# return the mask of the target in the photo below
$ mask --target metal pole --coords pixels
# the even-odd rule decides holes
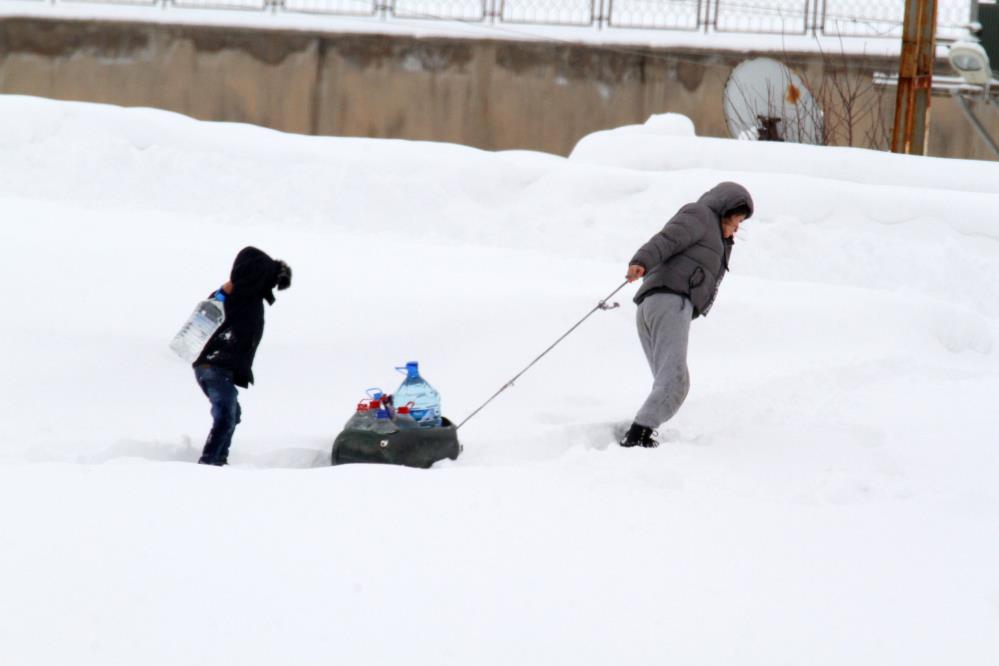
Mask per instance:
[[[936,31],[938,8],[938,0],[923,0],[921,4],[920,25],[920,40],[917,58],[917,77],[915,91],[913,134],[911,154],[926,155],[928,151],[928,144],[933,71],[936,57]]]
[[[908,153],[909,137],[907,123],[911,98],[910,93],[915,72],[916,29],[915,31],[916,16],[918,12],[918,0],[907,0],[905,7],[902,41],[893,128],[891,151],[897,153]]]
[[[892,141],[892,152],[924,155],[926,151],[929,125],[929,117],[933,67],[935,59],[935,34],[937,18],[937,0],[906,0],[901,58]]]

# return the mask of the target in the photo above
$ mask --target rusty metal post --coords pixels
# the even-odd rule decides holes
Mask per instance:
[[[919,30],[920,40],[917,55],[917,76],[915,88],[914,119],[910,154],[926,155],[928,149],[930,113],[930,102],[932,95],[932,82],[936,53],[936,43],[935,39],[939,4],[937,0],[923,0],[920,4]]]
[[[892,152],[926,155],[933,68],[935,58],[935,36],[937,17],[937,0],[905,0],[905,12],[902,47],[892,142]]]

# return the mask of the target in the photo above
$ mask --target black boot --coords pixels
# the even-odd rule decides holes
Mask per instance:
[[[659,446],[659,442],[654,439],[654,433],[652,428],[642,426],[634,422],[625,436],[619,443],[622,447],[630,447],[639,446],[645,448],[654,448]]]

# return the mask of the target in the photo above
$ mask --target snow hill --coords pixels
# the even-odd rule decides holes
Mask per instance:
[[[0,284],[4,284],[0,366],[0,664],[493,664],[986,665],[999,661],[999,165],[800,146],[696,138],[687,120],[673,115],[585,138],[569,159],[530,152],[493,153],[433,143],[294,136],[248,126],[197,122],[171,113],[0,96]],[[611,443],[608,423],[630,420],[651,383],[633,325],[632,285],[620,293],[621,308],[594,316],[460,432],[465,454],[426,471],[376,466],[328,466],[330,444],[366,387],[396,388],[395,366],[415,359],[443,396],[445,415],[461,420],[621,282],[628,258],[683,204],[724,179],[741,182],[754,194],[758,212],[740,231],[729,276],[710,316],[691,325],[691,396],[656,450],[624,450]],[[210,425],[207,402],[167,344],[197,301],[225,280],[234,253],[250,243],[293,265],[294,284],[267,313],[267,326],[227,469],[193,465]]]

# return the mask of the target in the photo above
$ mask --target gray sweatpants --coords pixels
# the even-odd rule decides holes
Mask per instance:
[[[635,417],[635,423],[655,429],[675,415],[686,398],[689,388],[689,377],[687,365],[687,354],[689,330],[693,315],[692,305],[686,297],[670,293],[654,293],[645,298],[637,308],[637,327],[640,340],[654,378],[651,392]]]

